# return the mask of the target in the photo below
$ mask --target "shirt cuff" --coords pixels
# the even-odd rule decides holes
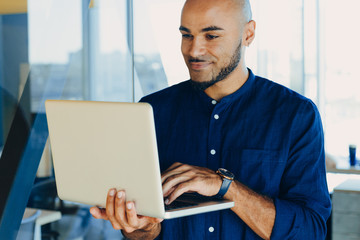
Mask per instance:
[[[301,217],[301,214],[297,216],[297,211],[301,211],[300,207],[288,201],[275,198],[274,203],[276,211],[275,221],[272,232],[271,237],[272,240],[281,239],[296,239],[296,236],[299,229],[299,226],[296,225],[296,218]]]

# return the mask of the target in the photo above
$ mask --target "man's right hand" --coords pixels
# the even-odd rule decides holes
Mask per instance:
[[[90,212],[94,218],[108,220],[110,221],[114,229],[123,231],[124,235],[129,238],[138,238],[141,236],[146,238],[143,239],[147,239],[146,234],[151,239],[155,238],[160,232],[161,227],[159,223],[163,221],[163,219],[155,218],[144,216],[137,215],[134,202],[126,201],[125,191],[121,190],[117,192],[115,189],[110,189],[107,196],[106,209],[95,207],[90,208]]]

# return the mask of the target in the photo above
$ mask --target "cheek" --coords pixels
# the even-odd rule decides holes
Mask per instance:
[[[220,45],[215,48],[214,49],[213,54],[217,56],[218,60],[226,64],[231,61],[232,58],[236,52],[238,47],[238,45],[236,42],[232,41],[228,41],[220,46]]]
[[[189,49],[189,44],[184,41],[182,41],[181,44],[181,51],[183,56],[186,57],[184,56],[188,55]]]
[[[228,50],[222,45],[212,44],[207,47],[208,53],[210,56],[216,60],[216,62],[220,63],[226,61]]]

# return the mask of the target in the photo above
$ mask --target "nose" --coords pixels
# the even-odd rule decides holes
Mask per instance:
[[[191,42],[190,46],[189,55],[194,58],[204,55],[206,51],[205,45],[201,38],[194,38]]]

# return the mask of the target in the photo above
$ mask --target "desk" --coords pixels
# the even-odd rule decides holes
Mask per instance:
[[[360,174],[360,168],[359,161],[356,166],[350,166],[349,159],[348,157],[332,157],[336,164],[336,167],[334,168],[330,168],[332,167],[327,168],[327,172],[337,173],[356,174]]]

